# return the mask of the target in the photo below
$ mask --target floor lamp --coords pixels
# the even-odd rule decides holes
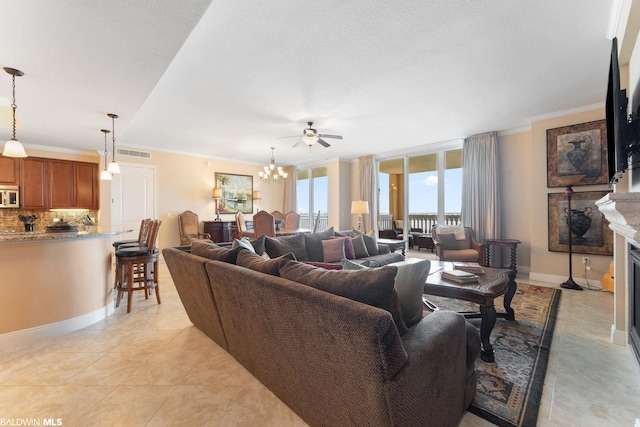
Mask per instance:
[[[357,200],[359,201],[352,201],[351,212],[353,214],[358,214],[358,229],[362,229],[366,234],[366,229],[363,229],[362,218],[362,214],[369,214],[369,207],[367,201]]]
[[[572,185],[567,185],[566,188],[565,193],[567,197],[568,205],[567,216],[567,220],[569,236],[568,253],[569,251],[569,276],[567,280],[561,284],[561,288],[577,290],[583,290],[582,286],[578,285],[574,280],[572,276],[572,232],[571,228],[572,224],[572,216],[571,201],[573,193]]]

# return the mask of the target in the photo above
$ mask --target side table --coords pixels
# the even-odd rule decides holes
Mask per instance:
[[[382,239],[378,239],[377,242],[389,246],[391,252],[395,252],[396,250],[400,249],[403,256],[405,256],[405,247],[409,240]]]
[[[485,241],[486,249],[486,266],[491,266],[490,262],[491,252],[491,247],[506,247],[510,248],[510,269],[517,273],[516,264],[517,249],[517,245],[521,243],[521,241],[514,239],[488,239]]]

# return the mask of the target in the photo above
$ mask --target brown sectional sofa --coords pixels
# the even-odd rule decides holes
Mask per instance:
[[[456,426],[474,396],[476,384],[475,363],[480,347],[478,332],[460,315],[448,312],[435,312],[423,318],[401,334],[392,314],[398,302],[392,282],[398,267],[391,266],[351,272],[325,270],[290,260],[290,255],[264,262],[244,248],[231,250],[217,249],[213,257],[224,261],[208,259],[177,248],[163,249],[164,258],[189,318],[200,329],[229,353],[296,413],[312,426],[414,426],[419,425]],[[389,311],[292,280],[280,277],[280,273],[308,282],[325,276],[331,287],[349,274],[350,286],[364,278],[369,282],[387,282],[391,278],[391,292],[382,292],[385,298],[393,298]],[[234,264],[236,259],[248,267]]]

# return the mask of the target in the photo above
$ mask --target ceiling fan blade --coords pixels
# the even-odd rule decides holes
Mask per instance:
[[[320,134],[319,134],[318,135],[319,137],[326,138],[343,139],[343,137],[339,135]]]
[[[295,137],[300,138],[300,135],[296,135],[292,136],[278,137],[277,139],[293,138]]]
[[[292,147],[296,147],[300,145],[303,141],[303,139],[299,139]]]
[[[323,140],[319,138],[318,137],[317,143],[318,143],[324,147],[330,147],[330,144]]]

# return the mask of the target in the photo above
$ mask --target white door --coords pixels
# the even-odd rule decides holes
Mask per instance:
[[[156,168],[152,166],[135,164],[120,164],[121,173],[113,175],[111,186],[112,204],[112,227],[116,230],[123,230],[132,229],[132,232],[118,236],[118,240],[137,239],[141,221],[146,218],[156,218]]]

